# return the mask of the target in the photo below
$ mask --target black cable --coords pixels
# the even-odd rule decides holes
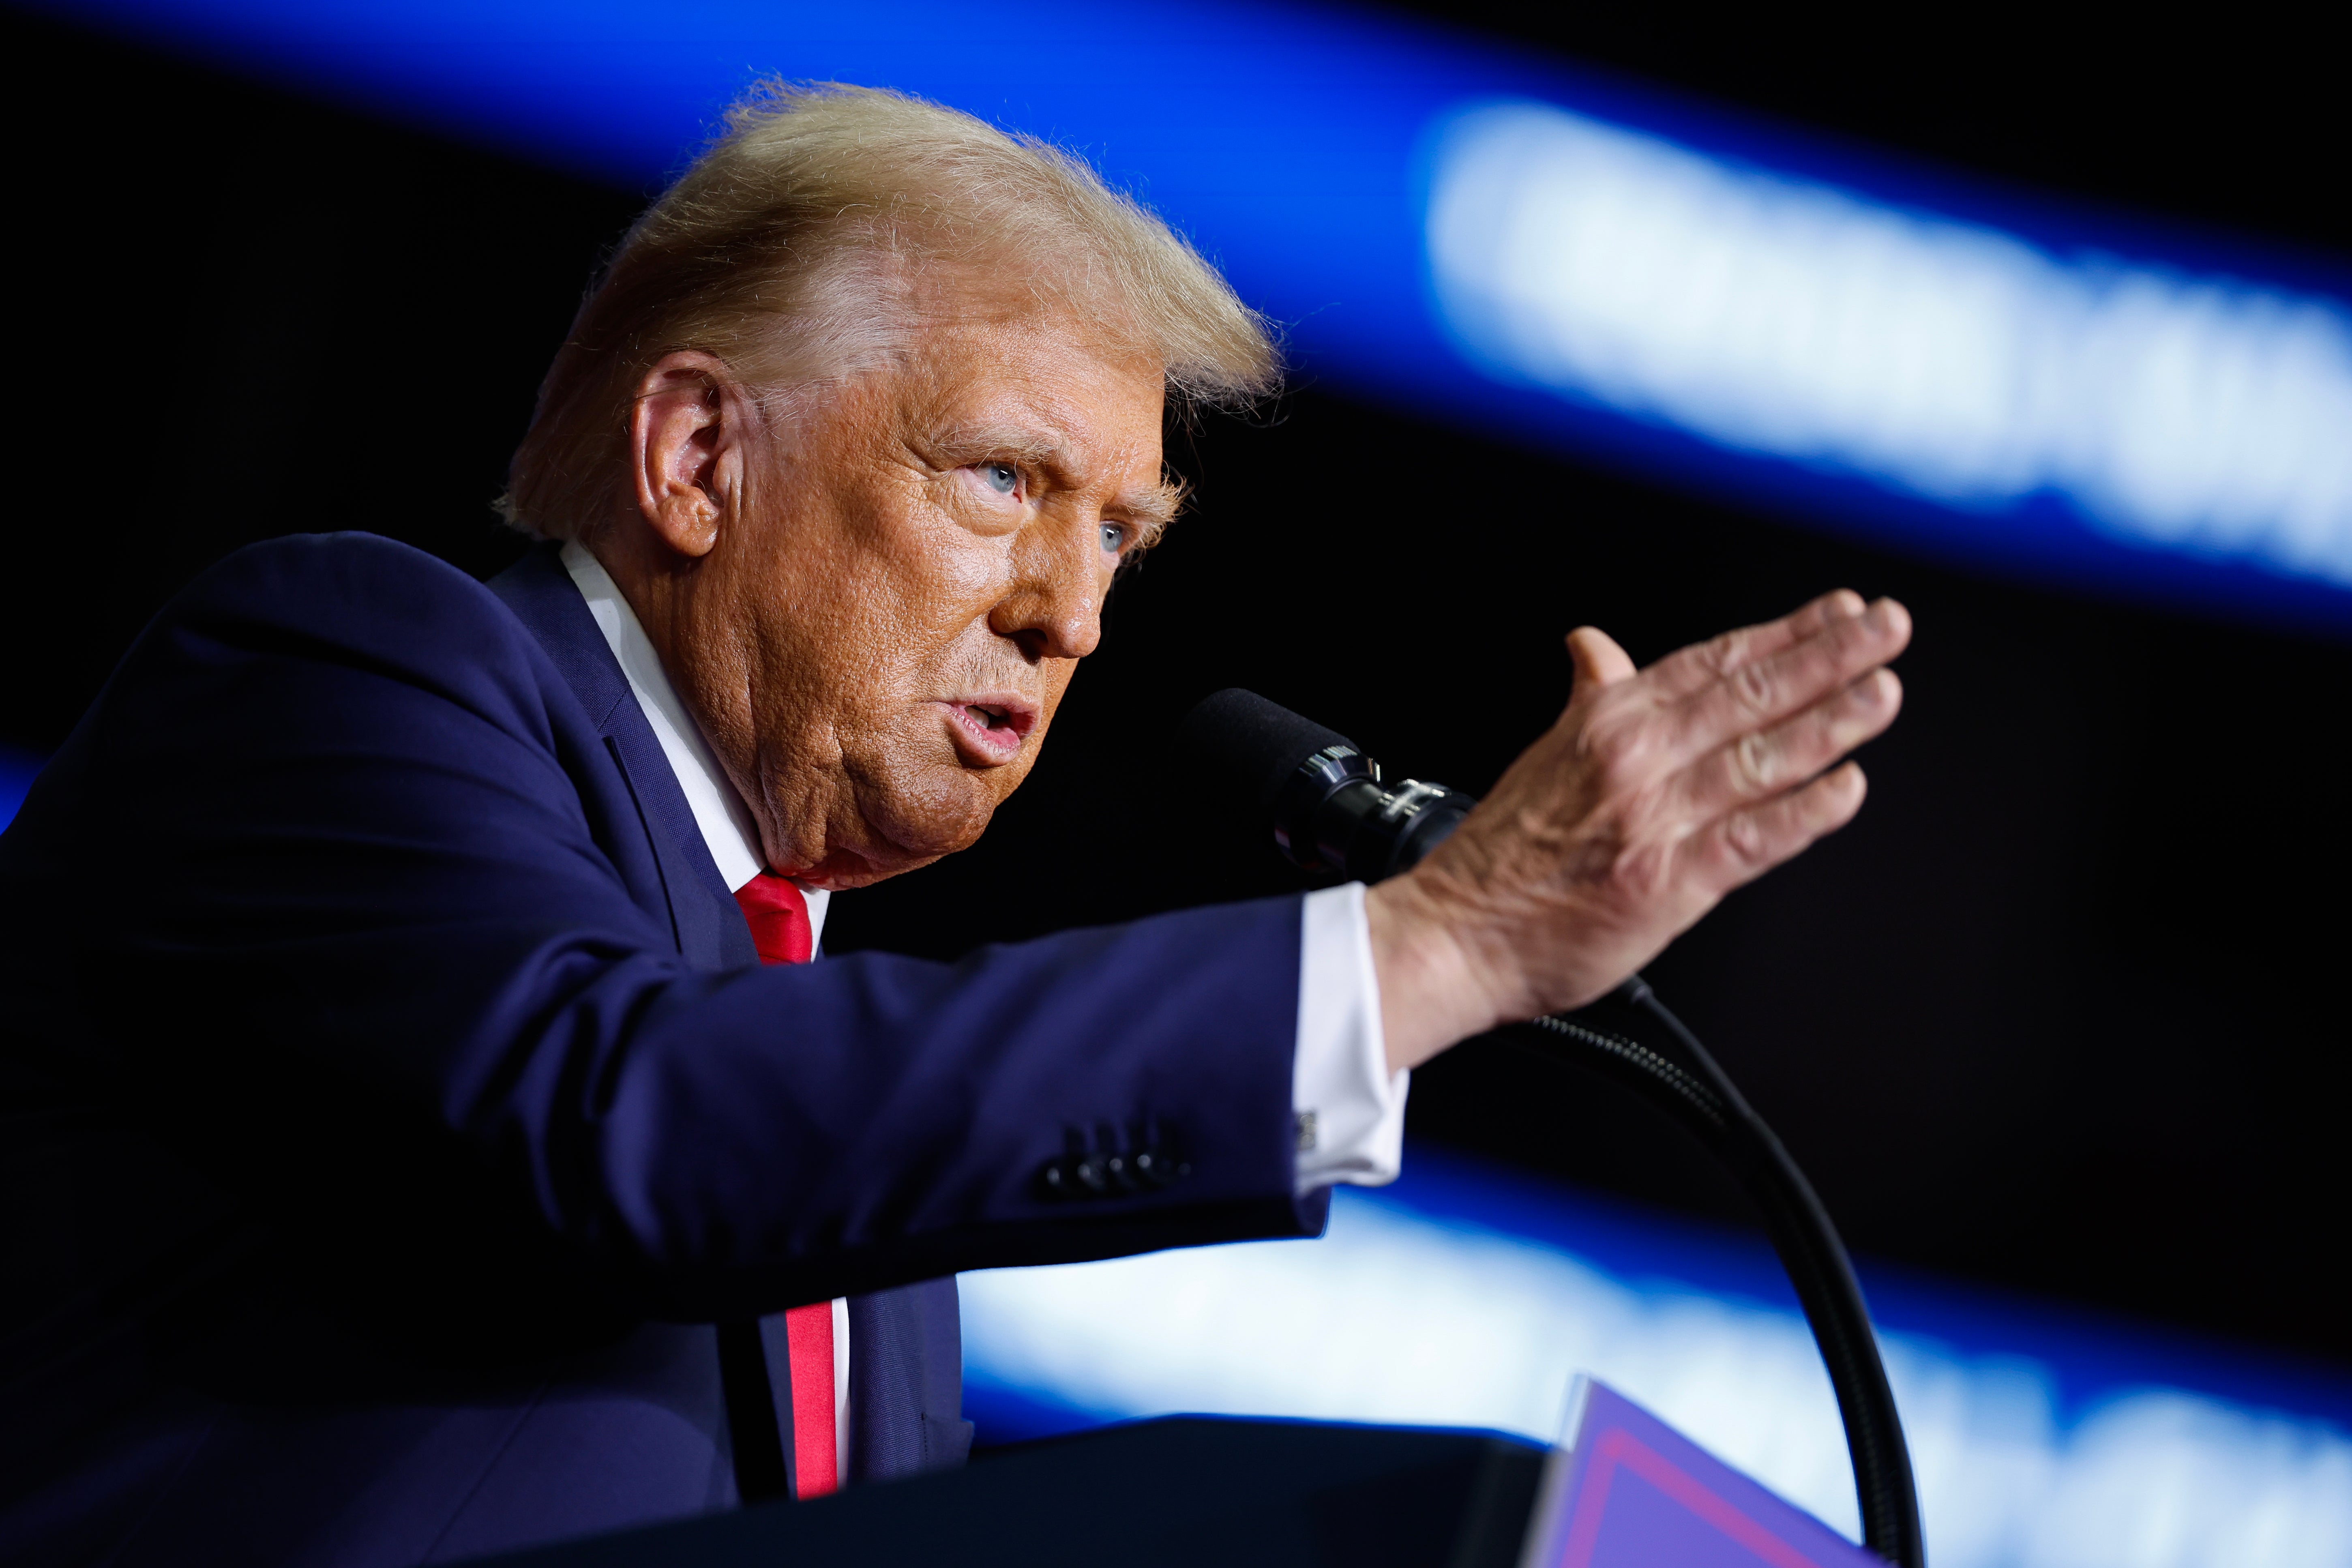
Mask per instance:
[[[1784,1147],[1692,1033],[1636,975],[1618,990],[1619,998],[1650,1015],[1667,1029],[1685,1059],[1680,1064],[1641,1044],[1561,1016],[1538,1018],[1515,1031],[1544,1055],[1597,1071],[1631,1088],[1682,1121],[1729,1165],[1764,1219],[1765,1228],[1799,1298],[1831,1377],[1847,1438],[1867,1548],[1903,1568],[1925,1568],[1925,1546],[1907,1447],[1864,1301],[1834,1225]]]

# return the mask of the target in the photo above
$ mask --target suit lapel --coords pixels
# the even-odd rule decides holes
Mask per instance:
[[[754,965],[759,960],[747,924],[716,867],[678,782],[587,605],[560,561],[560,545],[541,544],[488,584],[538,639],[597,726],[612,760],[630,790],[659,870],[679,953],[701,968]]]

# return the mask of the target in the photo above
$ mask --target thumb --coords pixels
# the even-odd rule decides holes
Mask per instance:
[[[1636,671],[1631,657],[1609,636],[1596,627],[1586,626],[1572,631],[1566,639],[1575,675],[1574,696],[1631,678]]]

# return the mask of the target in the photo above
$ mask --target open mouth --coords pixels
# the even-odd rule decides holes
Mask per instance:
[[[1014,758],[1035,722],[1035,710],[1025,700],[992,693],[943,703],[950,714],[950,730],[967,760],[984,765],[999,765]]]

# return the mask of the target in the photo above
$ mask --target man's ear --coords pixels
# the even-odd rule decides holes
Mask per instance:
[[[741,482],[744,405],[739,385],[725,363],[699,351],[677,351],[667,354],[649,368],[637,384],[632,408],[630,454],[636,507],[657,538],[682,555],[699,559],[717,545],[730,494]]]

